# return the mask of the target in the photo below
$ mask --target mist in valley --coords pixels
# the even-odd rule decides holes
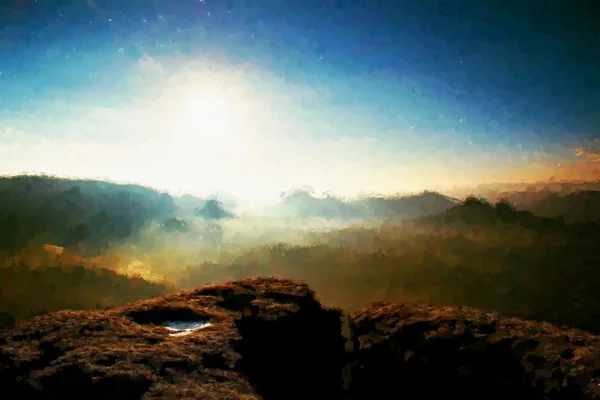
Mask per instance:
[[[595,267],[600,261],[595,247],[600,236],[596,215],[589,213],[599,199],[595,191],[583,191],[576,186],[569,194],[549,192],[529,209],[534,210],[540,203],[547,216],[542,217],[526,209],[518,209],[508,200],[469,196],[458,199],[434,192],[401,195],[346,198],[300,190],[289,191],[279,202],[258,208],[214,197],[173,196],[150,188],[105,182],[22,176],[1,180],[3,235],[1,272],[0,311],[9,325],[34,315],[61,309],[100,309],[183,289],[191,289],[206,283],[255,276],[274,276],[304,280],[312,286],[323,303],[351,311],[371,301],[414,301],[440,305],[468,305],[506,314],[599,330]],[[564,204],[570,204],[567,220],[564,214]]]

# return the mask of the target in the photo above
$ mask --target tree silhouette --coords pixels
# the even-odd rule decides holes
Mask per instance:
[[[196,215],[206,220],[219,220],[233,218],[234,216],[230,211],[225,210],[220,201],[216,199],[207,199],[203,205],[196,210]]]

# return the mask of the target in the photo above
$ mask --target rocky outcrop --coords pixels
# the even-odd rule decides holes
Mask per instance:
[[[307,285],[302,282],[272,278],[253,278],[202,287],[195,290],[159,297],[100,312],[63,311],[33,318],[0,335],[0,385],[5,392],[24,399],[343,399],[361,400],[458,397],[465,399],[593,399],[600,395],[600,341],[596,336],[577,330],[563,330],[546,323],[508,319],[469,308],[434,307],[417,304],[374,303],[349,316],[350,339],[345,354],[340,312],[320,305]],[[342,369],[346,376],[346,390],[342,390]]]
[[[495,315],[464,307],[460,308],[447,307],[439,308],[416,304],[374,303],[349,317],[353,344],[352,380],[349,392],[350,399],[373,399],[412,398],[418,394],[419,398],[440,398],[454,394],[462,399],[506,399],[511,397],[522,399],[593,399],[600,395],[600,343],[599,337],[577,330],[561,330],[547,323],[500,318]]]
[[[342,397],[341,364],[344,348],[339,310],[323,309],[305,283],[271,278],[255,278],[202,287],[196,290],[160,297],[101,312],[86,312],[64,311],[37,317],[0,336],[0,387],[19,398],[30,399],[179,399],[299,399],[325,397],[334,399]],[[196,322],[195,331],[168,330],[168,324]]]

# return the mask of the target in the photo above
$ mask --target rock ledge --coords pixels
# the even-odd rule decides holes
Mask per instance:
[[[367,400],[403,398],[435,398],[439,396],[457,395],[464,399],[588,399],[600,399],[600,339],[580,330],[563,330],[546,323],[507,318],[464,307],[433,307],[420,304],[374,303],[348,317],[351,336],[349,343],[342,337],[341,310],[323,307],[304,282],[273,278],[252,278],[205,286],[197,289],[159,297],[104,311],[62,311],[33,318],[0,335],[0,384],[5,391],[24,399],[316,399],[338,399]],[[178,325],[177,331],[169,330],[168,324]],[[342,377],[344,368],[347,380],[343,386]],[[185,326],[194,323],[190,331]]]

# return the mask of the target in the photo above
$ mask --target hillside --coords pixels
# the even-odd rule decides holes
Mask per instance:
[[[512,224],[535,230],[546,229],[552,229],[559,230],[567,228],[562,219],[545,218],[534,215],[531,211],[519,211],[509,202],[505,200],[499,200],[494,205],[482,199],[474,197],[467,197],[459,204],[440,213],[425,216],[418,219],[414,222],[444,226],[449,226],[458,224],[477,225],[485,225]]]
[[[569,224],[585,222],[600,222],[600,191],[578,191],[565,195],[552,194],[541,200],[531,205],[528,209],[540,216],[554,218],[561,217]]]
[[[491,186],[487,187],[483,185],[472,189],[471,193],[490,202],[495,202],[502,199],[510,203],[518,210],[529,211],[541,217],[556,218],[563,217],[566,223],[591,222],[600,221],[600,182],[571,183],[567,182],[550,182],[537,184],[497,185],[502,188]],[[456,194],[456,190],[450,192]]]
[[[461,399],[505,399],[509,397],[533,399],[592,399],[599,395],[600,341],[596,336],[577,330],[562,330],[546,323],[508,319],[469,308],[435,307],[412,303],[374,303],[349,316],[350,342],[342,337],[342,316],[339,311],[322,307],[307,285],[298,281],[269,278],[254,278],[240,281],[231,281],[155,298],[104,311],[63,311],[34,318],[0,336],[0,386],[14,397],[32,399],[62,399],[66,398],[115,399],[201,398],[206,399],[304,399],[309,398],[371,400],[395,398],[406,395],[432,399],[459,392]]]
[[[597,295],[600,279],[597,269],[600,259],[597,244],[600,240],[600,228],[596,223],[568,225],[560,219],[539,218],[527,211],[516,211],[508,202],[489,203],[472,198],[442,213],[399,224],[384,224],[371,228],[356,226],[313,234],[310,244],[300,245],[279,244],[254,248],[249,251],[230,255],[222,261],[200,263],[186,267],[177,283],[181,287],[189,288],[206,282],[260,275],[273,275],[307,281],[320,295],[325,303],[351,311],[370,301],[382,300],[396,302],[413,301],[437,305],[468,306],[497,311],[503,314],[582,328],[596,333],[600,332],[600,299]]]
[[[473,195],[484,198],[490,202],[494,202],[498,199],[505,199],[511,203],[518,209],[528,209],[534,204],[542,200],[551,195],[565,196],[580,191],[600,191],[600,181],[579,182],[559,181],[552,180],[552,181],[533,183],[520,183],[508,184],[504,183],[482,184],[475,187],[469,188],[464,187],[451,189],[445,194],[458,198],[463,198],[469,195]]]
[[[559,234],[593,236],[600,233],[600,227],[592,215],[597,212],[593,206],[596,199],[595,192],[584,192],[563,197],[553,195],[549,197],[532,207],[537,213],[527,210],[517,210],[511,203],[504,199],[500,199],[493,204],[475,197],[468,197],[459,204],[441,213],[429,215],[417,219],[413,223],[443,226],[454,226],[458,224],[469,225],[515,225],[539,232],[554,232]],[[577,201],[581,207],[574,206]]]
[[[57,241],[75,218],[92,214],[82,207],[32,208],[52,220],[67,222],[38,226],[31,221],[32,227],[45,232],[27,241],[28,245],[1,258],[0,310],[7,322],[62,308],[98,309],[162,293],[167,289],[163,283],[156,284],[146,279],[168,280],[170,285],[179,288],[191,288],[210,282],[254,276],[273,275],[306,281],[320,293],[325,304],[351,311],[371,301],[418,302],[439,305],[468,306],[497,311],[503,314],[581,328],[596,333],[600,332],[600,300],[597,295],[600,230],[597,223],[566,223],[564,219],[539,217],[528,211],[519,211],[505,200],[493,204],[471,197],[460,203],[435,193],[425,193],[417,196],[377,200],[373,197],[355,201],[405,204],[395,215],[412,209],[417,215],[425,209],[442,211],[410,220],[383,218],[372,223],[337,224],[336,228],[316,229],[308,222],[299,228],[297,236],[289,235],[287,221],[275,218],[263,226],[259,216],[254,219],[244,216],[233,218],[224,204],[189,197],[184,199],[190,212],[205,210],[205,216],[181,217],[181,207],[163,207],[158,210],[177,210],[162,220],[163,211],[133,214],[130,218],[142,226],[140,234],[115,240],[114,225],[98,223],[104,232],[70,246],[54,261],[38,254],[43,244],[58,243],[43,239],[53,238]],[[129,193],[123,186],[93,182],[76,190],[85,205],[93,208],[98,202],[115,221],[121,217],[117,193]],[[131,191],[141,193],[132,203],[144,211],[146,204],[171,204],[171,197],[135,186]],[[53,183],[63,190],[80,182],[44,178],[39,183],[46,197],[62,191],[51,190]],[[36,204],[35,191],[30,190],[7,205],[16,209],[19,204]],[[90,244],[108,243],[109,248],[95,250]],[[155,221],[155,214],[159,220],[146,229],[144,221]],[[91,218],[88,222],[91,230],[98,221]],[[26,209],[21,209],[20,219],[28,216]]]
[[[176,207],[171,196],[141,186],[120,184],[89,180],[71,180],[40,176],[0,177],[0,251],[11,254],[29,245],[40,246],[47,243],[73,249],[90,254],[98,254],[112,242],[121,241],[135,234],[145,223],[155,220],[161,221],[176,211]]]
[[[0,330],[33,316],[64,309],[91,310],[117,306],[125,303],[166,293],[172,288],[163,282],[150,282],[139,276],[126,276],[115,271],[116,261],[108,257],[85,258],[81,256],[59,248],[56,254],[51,253],[46,245],[46,249],[26,249],[0,263]]]

